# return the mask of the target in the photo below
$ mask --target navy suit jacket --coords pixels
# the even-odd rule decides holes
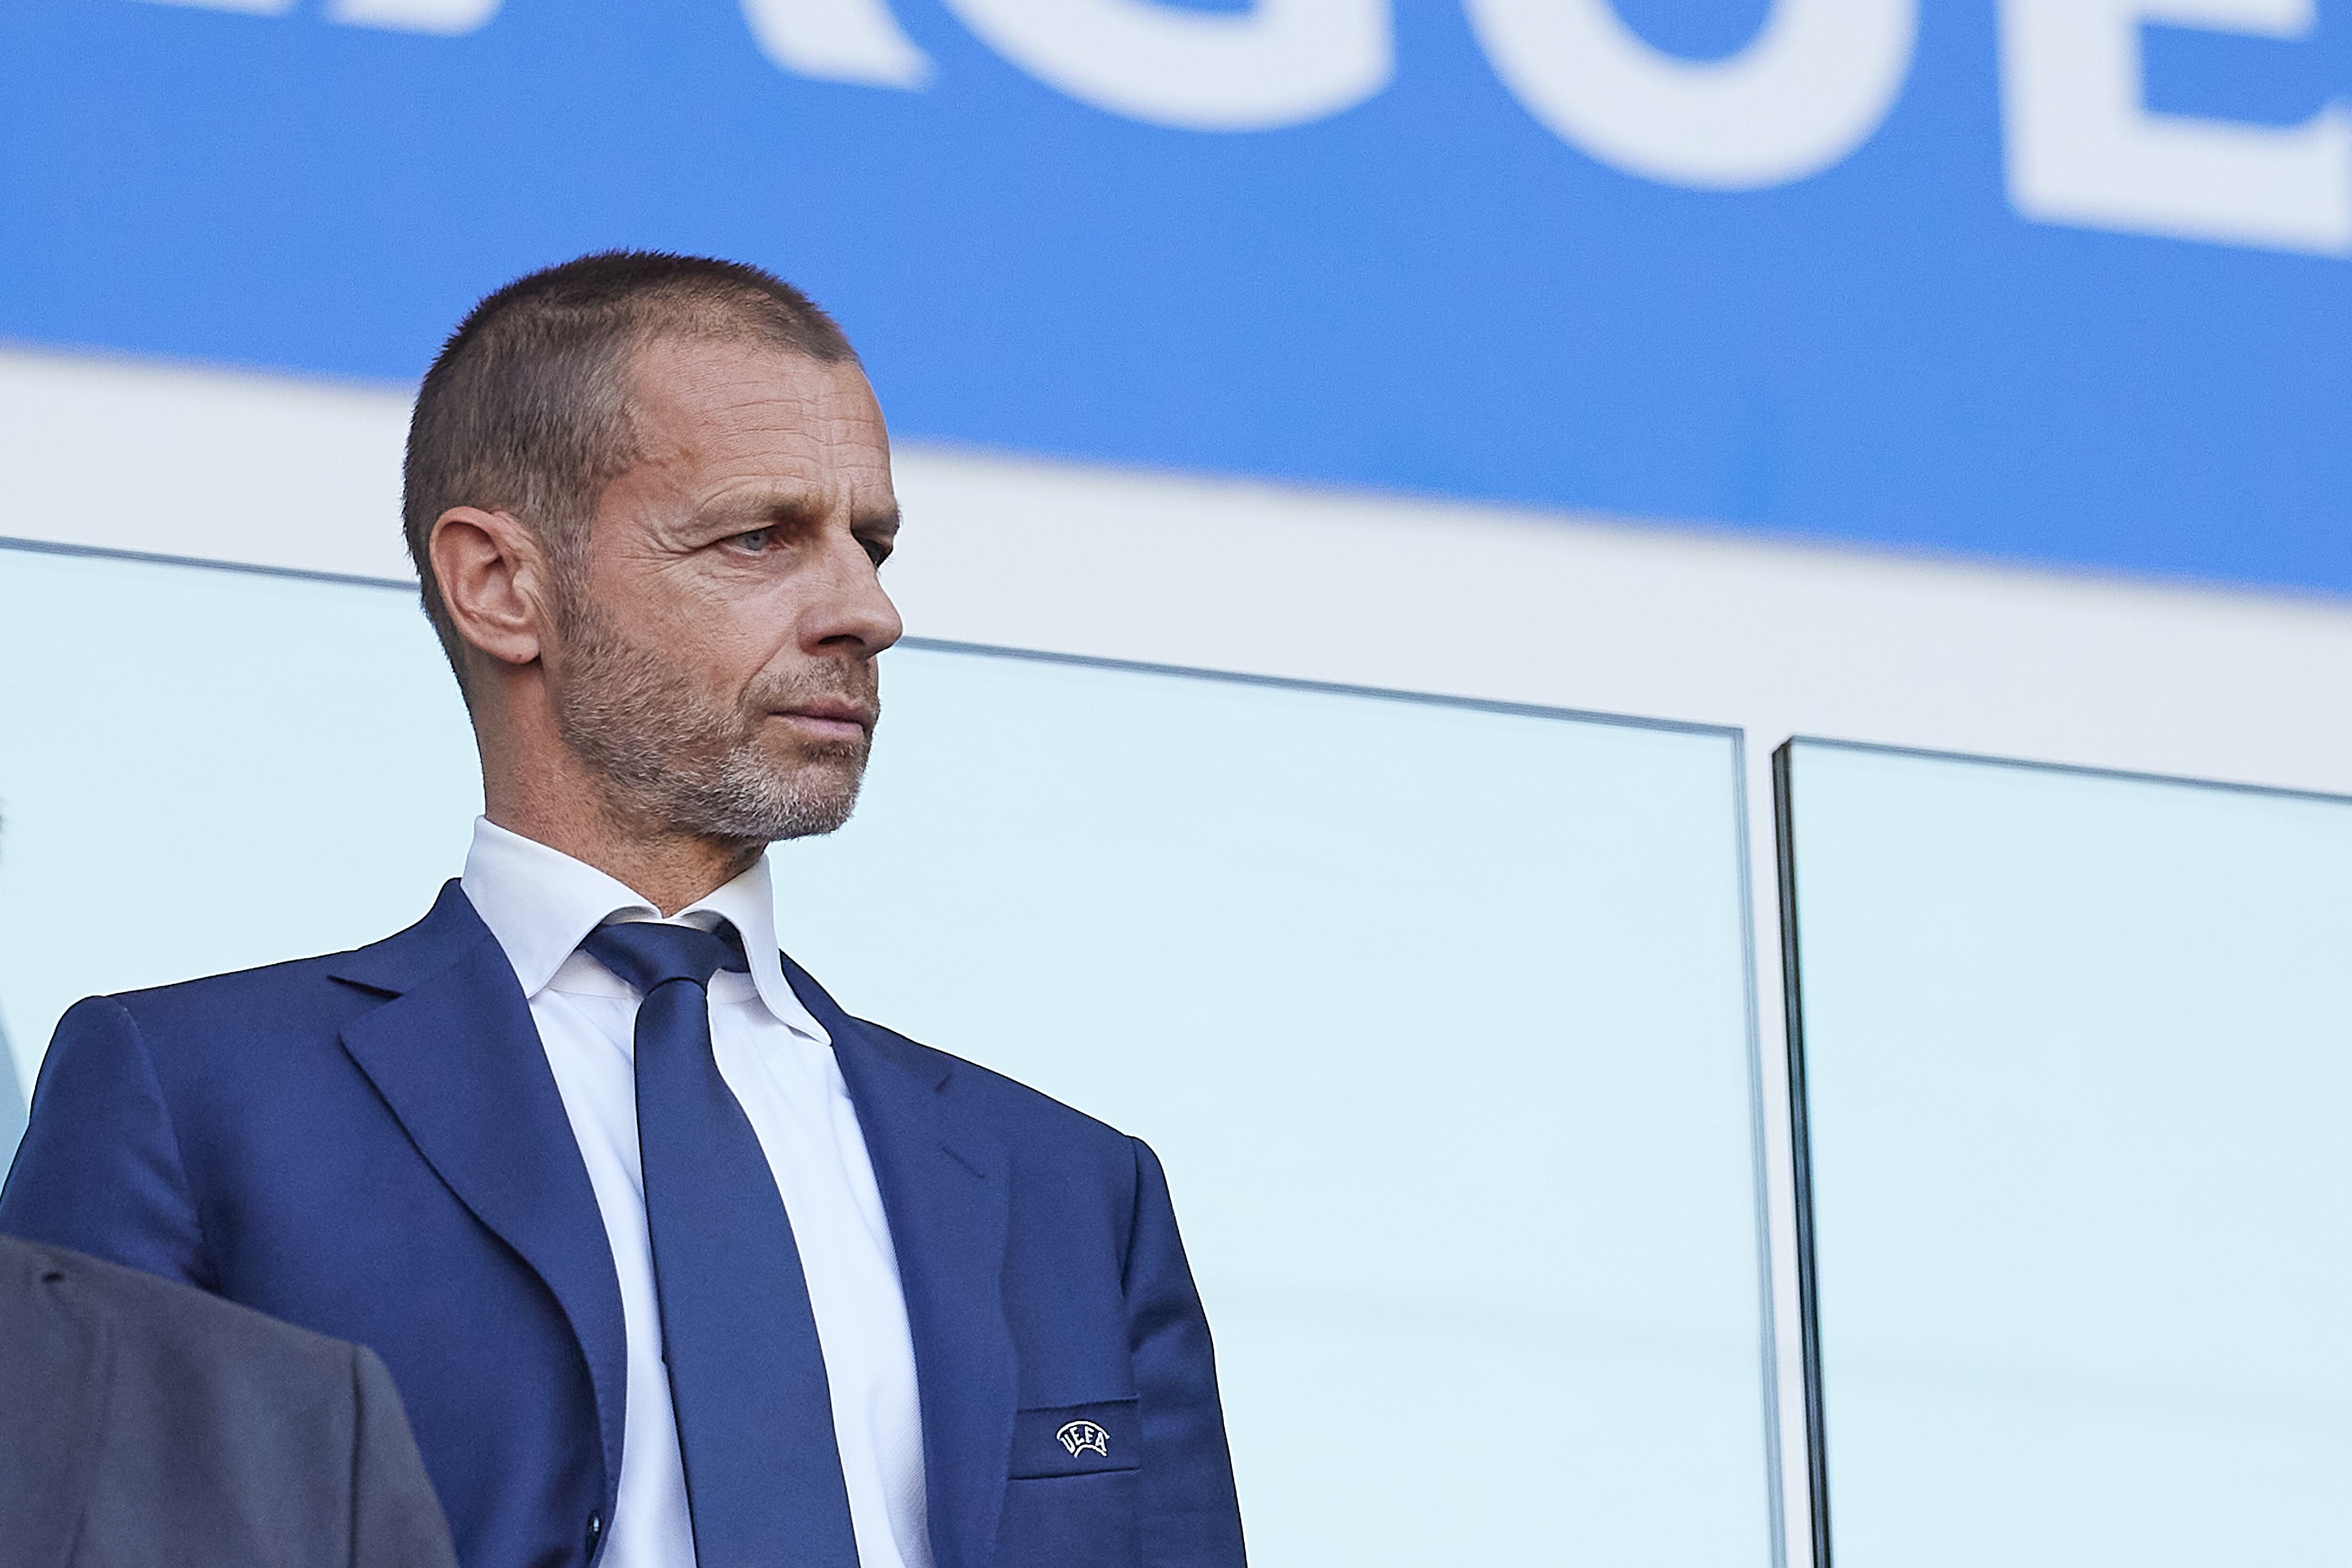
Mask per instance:
[[[594,1196],[524,997],[503,952],[454,881],[421,922],[391,939],[349,952],[79,1004],[62,1019],[39,1076],[28,1130],[0,1201],[0,1230],[150,1270],[377,1352],[390,1370],[468,1568],[548,1568],[593,1560],[614,1505],[622,1449],[625,1345],[616,1277]],[[1013,1081],[846,1016],[789,960],[791,984],[829,1033],[867,1142],[900,1265],[918,1373],[936,1568],[1238,1566],[1244,1557],[1209,1340],[1159,1164],[1148,1147]]]

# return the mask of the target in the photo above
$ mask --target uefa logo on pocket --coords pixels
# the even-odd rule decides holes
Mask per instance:
[[[1078,1420],[1067,1423],[1058,1429],[1055,1436],[1069,1456],[1075,1459],[1081,1453],[1089,1451],[1108,1459],[1108,1434],[1103,1427],[1090,1421]]]

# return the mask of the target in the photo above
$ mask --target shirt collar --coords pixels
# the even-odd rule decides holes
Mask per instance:
[[[611,920],[660,920],[656,907],[614,877],[553,848],[478,816],[461,881],[462,889],[509,959],[527,998],[537,996],[592,931]],[[743,941],[751,981],[762,1003],[780,1023],[824,1044],[830,1038],[793,992],[783,975],[775,935],[772,883],[764,856],[742,874],[673,917],[675,922],[707,926],[722,918],[734,926]]]

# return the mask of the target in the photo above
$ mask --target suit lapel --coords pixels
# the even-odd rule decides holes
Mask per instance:
[[[390,994],[392,998],[343,1027],[343,1047],[376,1088],[431,1168],[474,1215],[524,1259],[557,1299],[582,1349],[593,1387],[608,1485],[620,1473],[627,1347],[617,1279],[595,1196],[525,998],[506,955],[453,880],[418,927],[345,958],[333,972],[339,979]]]
[[[898,1258],[917,1363],[932,1542],[938,1568],[982,1568],[992,1553],[1004,1494],[1017,1394],[1013,1348],[1003,1309],[1003,1274],[1009,1213],[1010,1165],[1002,1141],[967,1117],[943,1093],[949,1073],[919,1074],[884,1050],[867,1026],[848,1016],[788,957],[784,969],[797,994],[831,1036],[876,1173]]]
[[[0,1558],[26,1568],[63,1568],[68,1562],[100,1455],[110,1391],[112,1356],[102,1318],[68,1296],[68,1288],[36,1249],[0,1237]]]

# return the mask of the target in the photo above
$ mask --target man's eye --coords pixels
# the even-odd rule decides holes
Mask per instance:
[[[766,550],[772,537],[772,529],[761,529],[745,532],[732,537],[730,542],[737,548],[751,552],[759,552]]]

